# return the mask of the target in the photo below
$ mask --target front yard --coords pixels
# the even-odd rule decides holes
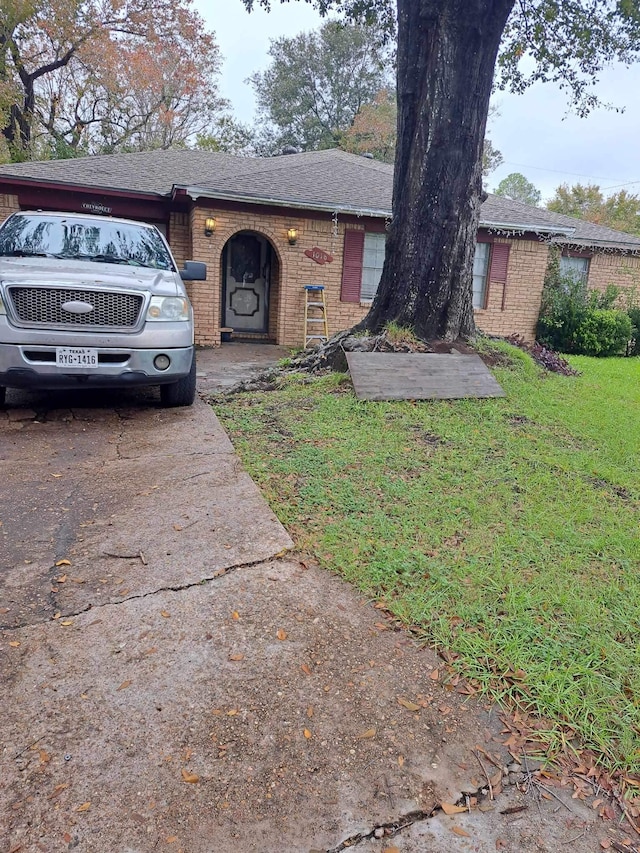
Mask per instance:
[[[246,393],[226,398],[216,409],[244,462],[300,548],[352,583],[431,644],[446,652],[447,659],[469,682],[471,690],[482,690],[540,718],[538,736],[552,750],[577,750],[586,745],[609,770],[640,772],[640,359],[571,359],[582,375],[574,378],[542,373],[522,352],[509,349],[511,364],[494,369],[508,397],[502,400],[387,403],[357,402],[347,376],[290,377],[275,391]]]

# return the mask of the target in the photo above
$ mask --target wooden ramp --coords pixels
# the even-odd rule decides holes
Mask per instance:
[[[478,355],[416,353],[383,353],[347,352],[346,356],[357,399],[380,401],[390,400],[443,399],[501,397],[506,395]]]

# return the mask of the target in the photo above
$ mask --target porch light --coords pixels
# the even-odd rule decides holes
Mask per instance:
[[[215,232],[217,223],[215,217],[207,217],[205,220],[204,232],[206,236],[211,236]]]
[[[288,228],[287,235],[288,241],[290,245],[295,245],[297,241],[298,237],[298,230],[294,227]]]

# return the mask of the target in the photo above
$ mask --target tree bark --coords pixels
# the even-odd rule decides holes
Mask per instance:
[[[420,338],[452,340],[472,337],[475,331],[472,303],[472,268],[482,193],[482,149],[494,71],[500,39],[515,0],[398,0],[398,139],[395,164],[392,220],[388,234],[385,261],[377,294],[370,311],[358,328],[378,332],[389,320],[412,328]]]

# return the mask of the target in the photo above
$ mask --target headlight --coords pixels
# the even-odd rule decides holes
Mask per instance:
[[[190,319],[190,310],[188,300],[182,297],[152,297],[147,312],[147,319],[153,321],[186,321]]]

